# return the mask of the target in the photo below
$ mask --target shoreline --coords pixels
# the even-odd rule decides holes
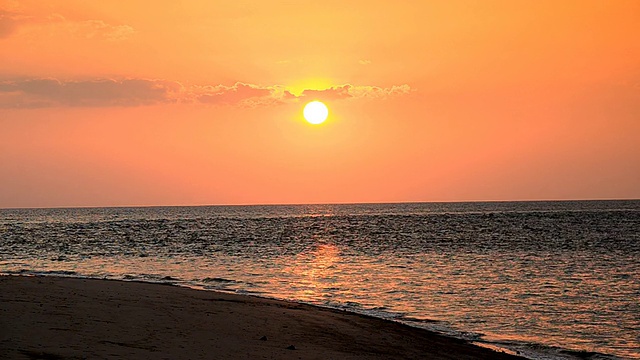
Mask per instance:
[[[28,276],[2,275],[0,279],[0,329],[4,329],[0,335],[0,352],[13,359],[109,358],[218,358],[231,359],[254,358],[303,359],[409,359],[413,358],[452,359],[521,359],[525,358],[497,352],[473,344],[467,341],[391,321],[355,313],[305,304],[229,293],[142,282],[47,276]]]

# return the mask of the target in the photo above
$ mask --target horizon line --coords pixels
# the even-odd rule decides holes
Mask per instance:
[[[590,198],[586,199],[530,199],[508,200],[450,200],[428,201],[397,201],[365,202],[329,202],[307,203],[231,203],[227,204],[223,203],[215,204],[185,204],[163,205],[138,204],[136,205],[107,205],[103,206],[95,205],[70,205],[52,206],[48,207],[44,206],[4,207],[0,207],[0,210],[58,209],[86,209],[109,208],[149,208],[172,207],[249,207],[253,206],[257,207],[262,206],[305,206],[328,205],[386,205],[409,204],[440,204],[463,203],[496,203],[519,202],[578,202],[601,201],[640,201],[640,198]]]

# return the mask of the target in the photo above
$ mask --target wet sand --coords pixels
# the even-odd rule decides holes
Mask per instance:
[[[0,276],[0,354],[6,359],[88,359],[111,358],[136,359],[441,359],[523,359],[475,346],[464,341],[384,320],[336,310],[248,296],[190,289],[167,285],[103,280],[44,277]]]

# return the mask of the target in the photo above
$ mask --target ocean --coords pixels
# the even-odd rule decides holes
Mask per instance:
[[[534,359],[570,359],[578,356],[600,358],[640,359],[640,200],[621,201],[579,201],[374,204],[166,207],[22,209],[0,209],[0,274],[72,276],[166,283],[208,290],[226,291],[302,302],[366,314],[433,330]]]

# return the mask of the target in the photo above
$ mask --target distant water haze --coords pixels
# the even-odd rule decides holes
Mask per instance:
[[[439,331],[490,346],[514,350],[534,359],[565,359],[566,349],[598,352],[624,358],[640,358],[640,208],[640,201],[580,201],[564,202],[427,203],[403,204],[120,208],[0,210],[0,274],[40,274],[164,282],[210,290],[233,291],[328,306],[373,315]]]

